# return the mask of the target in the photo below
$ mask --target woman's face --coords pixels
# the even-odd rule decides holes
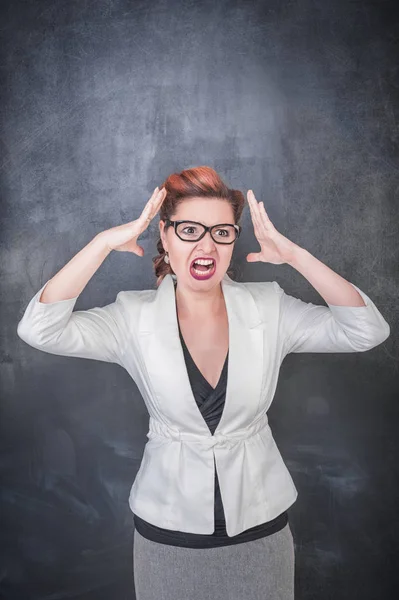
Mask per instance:
[[[220,283],[229,267],[235,244],[222,244],[214,242],[208,230],[203,238],[196,242],[186,241],[181,240],[175,233],[173,226],[168,227],[165,231],[163,220],[159,224],[163,246],[168,254],[170,264],[177,278],[178,283],[196,290],[208,290]],[[179,206],[175,214],[171,216],[171,220],[181,220],[196,221],[208,226],[219,224],[235,224],[232,206],[225,200],[217,198],[194,198],[185,199]],[[201,257],[214,259],[216,267],[214,273],[210,278],[201,280],[196,279],[191,267],[193,260]],[[224,235],[223,232],[216,231],[214,235]]]

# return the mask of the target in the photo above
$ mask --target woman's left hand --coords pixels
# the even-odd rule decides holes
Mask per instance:
[[[250,209],[255,235],[261,247],[261,251],[257,253],[251,253],[246,256],[248,262],[255,262],[259,261],[278,264],[291,263],[295,252],[300,247],[278,232],[270,220],[264,208],[263,202],[258,203],[252,190],[247,191],[247,197]]]

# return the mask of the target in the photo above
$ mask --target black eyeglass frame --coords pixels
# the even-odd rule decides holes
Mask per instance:
[[[165,219],[165,227],[173,226],[176,234],[181,240],[190,243],[197,242],[203,238],[208,231],[209,231],[212,238],[216,243],[224,245],[229,245],[235,243],[238,239],[240,235],[242,228],[240,225],[228,223],[224,223],[211,226],[207,226],[199,222],[188,220],[177,220],[173,221],[169,219]],[[197,224],[204,227],[204,232],[200,236],[200,237],[194,240],[188,240],[184,239],[178,234],[177,229],[177,225],[182,223],[190,223]],[[233,226],[237,233],[236,237],[233,241],[229,242],[225,242],[217,241],[212,235],[212,229],[223,226],[224,225]]]

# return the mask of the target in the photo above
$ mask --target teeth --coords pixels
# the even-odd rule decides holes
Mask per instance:
[[[201,271],[197,269],[193,268],[193,270],[196,274],[204,276],[203,275],[206,273],[203,271]]]
[[[205,259],[197,259],[194,264],[198,264],[206,266],[212,264],[213,264],[214,261],[213,260]]]

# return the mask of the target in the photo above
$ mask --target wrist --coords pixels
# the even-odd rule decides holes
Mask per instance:
[[[306,249],[299,246],[295,244],[292,250],[290,259],[286,261],[286,264],[288,264],[294,268],[297,269],[301,261],[308,252]]]
[[[92,241],[93,246],[95,246],[98,250],[100,254],[104,256],[104,258],[108,256],[108,254],[110,254],[112,250],[108,245],[106,235],[105,237],[105,232],[101,232],[95,236]]]

